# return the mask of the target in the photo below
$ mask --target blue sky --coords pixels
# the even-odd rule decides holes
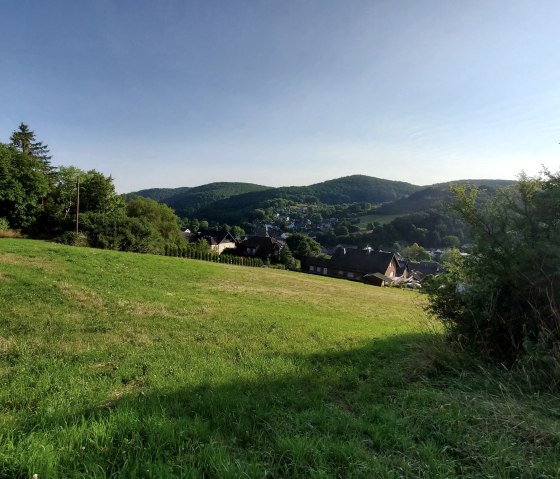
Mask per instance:
[[[514,178],[522,169],[534,175],[543,164],[557,171],[560,159],[560,3],[553,1],[311,0],[197,1],[89,0],[7,0],[0,3],[0,55],[3,73],[0,77],[0,141],[6,142],[22,120],[50,147],[54,165],[72,165],[111,174],[120,193],[151,187],[194,186],[215,181],[244,181],[274,186],[309,184],[354,173],[423,184],[466,178]]]

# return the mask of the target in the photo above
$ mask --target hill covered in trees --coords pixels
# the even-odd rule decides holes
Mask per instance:
[[[162,189],[142,190],[131,194],[148,197],[165,203],[176,211],[179,216],[194,216],[211,221],[234,223],[253,220],[255,210],[264,209],[270,206],[286,206],[296,204],[304,204],[315,205],[319,204],[332,205],[360,203],[368,203],[376,205],[404,198],[422,187],[403,182],[387,180],[361,175],[354,175],[307,186],[269,187],[244,183],[213,183],[192,188]]]
[[[190,216],[220,200],[226,200],[232,197],[254,192],[273,189],[269,187],[255,184],[238,182],[215,182],[195,187],[163,188],[146,189],[127,195],[130,196],[143,196],[166,204],[172,208],[181,216]]]
[[[422,188],[406,197],[397,200],[393,202],[382,205],[377,211],[378,214],[385,214],[389,215],[402,214],[409,214],[436,209],[438,210],[453,199],[453,194],[450,187],[454,185],[467,184],[477,187],[483,196],[493,196],[499,188],[505,188],[514,184],[514,181],[506,180],[460,180],[458,181],[448,182],[436,184]]]

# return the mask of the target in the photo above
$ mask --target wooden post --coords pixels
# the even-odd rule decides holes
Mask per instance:
[[[79,178],[79,174],[77,177],[77,182],[76,201],[76,235],[78,235],[79,231],[79,193],[80,187]]]

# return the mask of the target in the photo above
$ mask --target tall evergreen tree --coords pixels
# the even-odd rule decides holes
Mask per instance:
[[[52,156],[48,154],[50,153],[48,146],[39,141],[36,141],[36,137],[34,132],[27,125],[22,122],[19,126],[17,130],[13,132],[10,138],[12,144],[15,148],[24,153],[33,156],[39,160],[43,166],[43,172],[46,174],[51,174],[54,169],[50,163]]]

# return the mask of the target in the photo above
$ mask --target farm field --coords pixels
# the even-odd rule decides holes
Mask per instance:
[[[360,222],[356,225],[361,228],[365,229],[369,223],[373,223],[377,222],[382,225],[387,224],[391,222],[398,217],[404,216],[407,214],[386,214],[372,213],[370,214],[364,215],[360,217]]]
[[[447,350],[439,331],[424,313],[424,296],[419,293],[271,269],[243,267],[174,258],[71,247],[46,242],[0,238],[0,478],[90,478],[243,477],[384,478],[437,477],[554,478],[560,476],[560,398],[522,391],[507,371],[463,366],[463,359]]]

